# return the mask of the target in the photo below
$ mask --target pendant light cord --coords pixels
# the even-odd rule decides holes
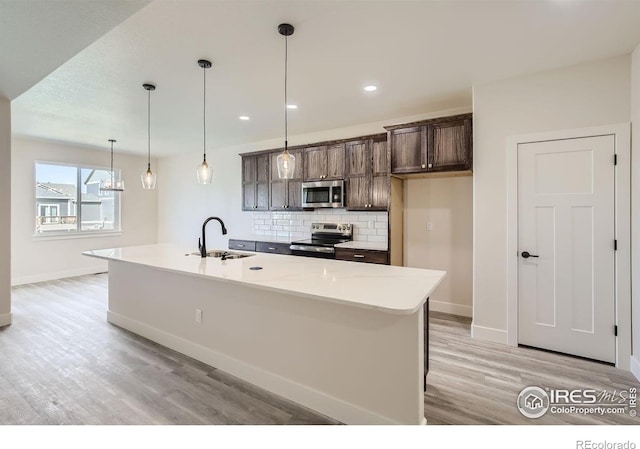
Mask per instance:
[[[284,91],[284,102],[285,124],[285,153],[288,153],[288,120],[287,87],[287,83],[288,61],[288,36],[285,36],[285,56]]]
[[[150,100],[151,90],[148,90],[148,171],[150,171],[150,121]]]
[[[204,85],[203,94],[203,154],[203,163],[206,162],[206,67],[203,66],[203,87]]]
[[[111,169],[111,174],[110,172],[111,178],[111,188],[115,187],[114,186],[114,178],[113,159],[113,140],[110,141],[111,145],[111,163],[110,161]]]

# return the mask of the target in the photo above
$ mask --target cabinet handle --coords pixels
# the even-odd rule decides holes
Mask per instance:
[[[245,246],[244,244],[237,244],[237,247],[242,248],[246,247]]]
[[[276,250],[276,248],[274,247],[268,247],[269,250]]]
[[[422,169],[425,169],[426,167],[425,163],[424,165],[423,163],[421,166]]]
[[[432,168],[433,165],[432,164],[428,164],[428,168]]]
[[[353,257],[356,258],[365,258],[365,256],[363,255],[358,254],[354,254]]]

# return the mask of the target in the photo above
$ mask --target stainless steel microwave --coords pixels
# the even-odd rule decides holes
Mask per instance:
[[[334,181],[328,181],[306,182],[302,183],[302,208],[339,208],[344,207],[344,197],[345,193],[343,180],[336,180]]]

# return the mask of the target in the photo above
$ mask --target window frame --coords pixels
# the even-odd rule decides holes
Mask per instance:
[[[118,236],[123,234],[122,223],[122,203],[120,195],[114,192],[114,230],[108,230],[103,229],[95,230],[82,230],[82,205],[85,204],[82,200],[82,170],[86,169],[91,170],[99,170],[109,172],[111,167],[106,167],[89,164],[73,163],[39,160],[35,160],[33,167],[33,179],[32,210],[34,214],[32,223],[35,223],[38,216],[37,187],[37,169],[38,165],[49,165],[76,168],[76,230],[57,231],[37,232],[35,225],[33,229],[33,236],[34,240],[51,240],[98,237]],[[121,177],[121,169],[114,167],[114,173],[116,177]]]

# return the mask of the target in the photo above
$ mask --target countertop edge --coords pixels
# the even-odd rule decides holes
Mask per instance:
[[[259,290],[263,290],[287,294],[300,297],[353,307],[357,307],[361,309],[374,310],[390,314],[399,315],[410,315],[417,312],[424,304],[431,294],[440,284],[446,276],[446,271],[441,277],[424,296],[415,307],[408,309],[391,308],[380,306],[369,305],[358,302],[352,302],[347,300],[293,291],[275,287],[246,282],[186,271],[169,267],[155,265],[94,254],[89,251],[84,251],[82,255],[103,260],[126,263],[130,263],[169,272],[178,273],[183,275],[226,283],[241,285]]]

